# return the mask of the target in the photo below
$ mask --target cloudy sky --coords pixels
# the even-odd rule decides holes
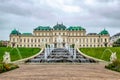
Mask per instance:
[[[98,33],[105,28],[107,30],[108,30],[111,36],[119,32],[120,32],[120,0],[0,0],[0,40],[9,40],[9,35],[12,30],[15,29],[19,30],[21,33],[30,32],[32,33],[34,28],[35,28],[40,25],[47,26],[54,26],[57,22],[60,23],[64,22],[62,23],[67,27],[75,25],[78,25],[84,27],[87,31],[87,33],[94,32],[94,33]]]

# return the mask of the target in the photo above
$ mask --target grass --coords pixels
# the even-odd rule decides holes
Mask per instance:
[[[107,61],[110,61],[111,52],[108,50],[106,49],[110,49],[112,52],[116,52],[116,55],[119,60],[120,58],[120,47],[106,47],[102,48],[80,48],[80,51],[89,56],[90,56],[100,59]],[[103,54],[103,52],[104,52],[104,53]]]
[[[0,47],[0,63],[3,59],[3,54],[4,56],[5,52],[10,52],[11,60],[11,61],[15,61],[21,59],[16,48],[4,47]],[[19,50],[22,57],[22,58],[26,58],[34,55],[40,51],[40,49],[38,48],[18,48],[18,50]]]

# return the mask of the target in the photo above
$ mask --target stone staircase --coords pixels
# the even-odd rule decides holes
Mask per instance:
[[[44,56],[45,52],[44,50],[42,53],[35,57],[26,61],[28,63],[95,63],[99,61],[96,61],[93,59],[88,58],[79,53],[76,49],[75,53],[76,51],[76,58],[74,58],[73,54],[72,54],[66,49],[60,48],[58,48],[51,51],[51,52],[47,57],[47,59],[45,59],[45,54]]]

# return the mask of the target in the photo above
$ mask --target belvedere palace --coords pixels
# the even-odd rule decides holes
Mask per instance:
[[[10,34],[10,44],[8,44],[12,47],[42,47],[43,44],[52,44],[57,48],[59,43],[61,40],[61,42],[62,46],[60,47],[65,47],[66,44],[73,45],[76,43],[78,43],[76,44],[80,46],[78,47],[108,47],[112,46],[110,44],[110,36],[108,31],[104,29],[105,30],[103,30],[98,33],[90,33],[86,34],[86,29],[82,28],[84,27],[78,26],[74,26],[66,27],[65,25],[61,24],[56,24],[56,25],[52,27],[54,28],[47,26],[39,26],[33,30],[33,33],[20,33],[18,30],[14,29]],[[58,41],[59,39],[60,41]]]

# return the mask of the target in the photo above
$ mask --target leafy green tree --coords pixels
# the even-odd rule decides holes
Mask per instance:
[[[0,47],[5,47],[7,46],[3,44],[1,40],[0,42]]]
[[[120,37],[118,40],[113,43],[113,47],[120,47]]]

